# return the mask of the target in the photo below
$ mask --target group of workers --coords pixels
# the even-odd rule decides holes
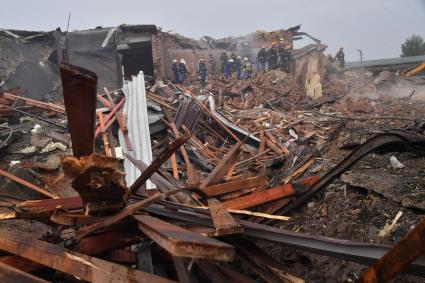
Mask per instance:
[[[228,58],[227,53],[223,52],[220,57],[222,69],[222,72],[225,78],[228,78],[235,74],[237,79],[249,79],[253,72],[253,65],[247,57],[242,60],[242,56],[236,56],[236,53],[231,53],[230,58]]]
[[[177,83],[185,83],[186,79],[188,78],[189,70],[186,61],[182,58],[179,63],[176,59],[174,59],[172,65],[172,69],[174,77],[174,82]],[[207,68],[204,59],[199,59],[198,68],[197,72],[199,80],[204,84],[206,82],[207,72]]]
[[[257,58],[259,65],[260,72],[264,72],[268,70],[271,70],[279,68],[287,73],[291,72],[292,61],[293,63],[294,58],[291,52],[292,46],[291,44],[285,44],[283,38],[281,38],[279,44],[272,44],[269,50],[266,50],[265,46],[262,47],[258,53]]]
[[[181,61],[179,62],[175,59],[174,58],[172,65],[172,70],[174,75],[174,79],[175,83],[180,83],[185,82],[189,73],[187,65],[185,60],[183,59],[179,60]]]
[[[283,39],[281,38],[279,44],[272,44],[269,50],[266,50],[265,45],[260,49],[257,56],[257,61],[258,73],[262,73],[269,70],[280,69],[289,74],[291,71],[294,58],[291,52],[292,48],[292,44],[285,44]],[[222,52],[220,57],[221,63],[221,71],[226,79],[227,78],[232,77],[234,73],[237,79],[249,79],[252,75],[254,66],[247,56],[243,59],[232,52],[229,59],[226,52]],[[188,67],[185,60],[181,59],[179,63],[175,58],[172,64],[172,68],[175,83],[185,83],[188,77],[189,73]],[[205,59],[199,59],[197,71],[198,78],[201,83],[205,85],[207,76],[207,67]],[[339,67],[344,67],[345,59],[343,48],[340,48],[335,57]],[[209,63],[215,70],[215,62],[212,56],[210,55]]]

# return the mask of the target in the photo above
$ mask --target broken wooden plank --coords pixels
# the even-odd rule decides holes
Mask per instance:
[[[155,172],[150,176],[150,180],[157,186],[158,190],[164,193],[166,193],[174,190],[176,186],[174,185],[161,175],[156,172]],[[182,193],[178,193],[174,196],[175,195],[170,195],[169,198],[178,203],[180,203],[179,202],[188,204],[192,203],[191,198],[186,194]],[[142,161],[134,159],[134,158],[128,155],[126,156],[142,173],[143,176],[144,174],[149,175],[147,171],[147,168],[151,166],[153,163],[149,166],[143,163]],[[154,169],[152,166],[152,170]]]
[[[302,184],[287,184],[262,191],[252,193],[248,195],[234,199],[222,203],[226,208],[239,209],[244,209],[252,207],[269,202],[275,200],[284,198],[303,193],[307,191],[309,187],[320,179],[318,176],[313,176],[303,180]]]
[[[114,158],[102,156],[94,153],[90,155],[78,158],[71,156],[67,156],[61,159],[63,172],[72,182],[72,186],[78,193],[81,197],[85,205],[92,202],[106,201],[117,204],[121,204],[121,208],[125,205],[129,192],[124,179],[125,174],[119,170],[120,166],[120,161]]]
[[[77,231],[77,238],[80,239],[88,235],[93,232],[102,228],[107,227],[118,222],[119,221],[135,213],[141,209],[150,205],[166,197],[177,193],[182,191],[184,189],[178,189],[165,193],[157,193],[143,200],[134,203],[129,205],[122,210],[118,213],[104,220],[83,228]]]
[[[284,183],[286,184],[290,182],[295,178],[299,176],[305,172],[315,161],[315,159],[313,158],[311,158],[299,168],[286,177],[285,176]]]
[[[97,95],[97,74],[82,68],[70,64],[62,63],[60,65],[60,72],[62,83],[64,102],[66,110],[69,130],[71,137],[73,152],[74,156],[79,157],[89,155],[93,153],[95,137],[95,122]]]
[[[8,231],[2,228],[0,231],[0,249],[20,256],[43,265],[77,277],[90,282],[136,282],[167,283],[176,282],[171,280],[137,270],[127,268],[127,267],[75,252],[71,252],[60,246],[56,246],[30,237],[23,236],[19,233]]]
[[[137,220],[139,229],[150,238],[163,248],[168,251],[171,255],[179,257],[187,257],[197,259],[205,259],[223,261],[229,261],[233,260],[235,251],[232,246],[214,239],[205,237],[177,226],[161,220],[157,218],[146,215],[133,215],[133,218]]]
[[[264,133],[265,133],[264,129],[260,129],[260,140],[259,153],[261,153],[265,151],[266,142]]]
[[[179,137],[165,147],[145,170],[141,170],[142,172],[141,176],[139,176],[130,188],[130,195],[136,193],[139,188],[153,175],[170,156],[180,147],[184,144],[184,142],[190,138],[190,133]],[[125,154],[125,155],[131,162],[135,163],[135,159],[132,156]]]
[[[61,212],[59,213],[55,213],[51,214],[50,219],[52,222],[60,225],[73,226],[89,225],[100,221],[106,219],[103,217],[97,217],[83,214],[71,213],[65,213]]]
[[[116,105],[111,111],[105,118],[105,128],[109,128],[112,124],[117,118],[118,117],[114,114],[117,112],[124,106],[126,100],[125,97],[123,97],[120,102],[116,104]],[[101,124],[97,125],[95,132],[95,138],[100,133],[102,129],[100,125]]]
[[[187,170],[187,174],[189,183],[194,184],[197,182],[196,174],[195,169],[191,163],[184,145],[183,144],[180,148],[183,158],[186,164]],[[180,134],[174,122],[171,121],[171,116],[169,120],[170,124],[170,127],[177,139],[178,138],[180,137]],[[167,113],[167,111],[164,112]]]
[[[248,195],[237,198],[223,202],[224,207],[234,209],[245,209],[249,208],[275,200],[291,196],[292,196],[296,193],[294,186],[291,184],[287,184],[262,191],[252,193]]]
[[[236,222],[235,220],[225,208],[218,200],[214,198],[210,198],[208,201],[208,205],[210,208],[210,212],[216,231],[216,235],[224,235],[236,233],[239,233],[243,231],[243,226]],[[228,171],[230,167],[236,160],[243,144],[240,140],[219,162],[212,172],[204,179],[200,185],[201,190],[205,188],[210,185],[214,185],[219,183],[223,178]]]
[[[237,222],[230,214],[221,202],[220,202],[214,198],[210,198],[208,201],[208,205],[215,229],[216,229],[216,235],[219,236],[232,234],[239,233],[243,232],[244,229],[242,225]]]
[[[55,111],[55,112],[65,114],[66,112],[64,107],[51,103],[47,103],[16,95],[9,92],[4,92],[1,96],[7,99],[15,101],[16,100],[21,100],[25,102],[25,104],[48,110]]]
[[[99,101],[100,102],[106,107],[110,109],[113,107],[113,106],[110,101],[102,96],[103,95],[97,94],[97,98]]]
[[[179,180],[179,174],[177,162],[176,155],[177,154],[173,153],[170,158],[171,160],[173,175],[176,180]]]
[[[283,155],[284,153],[284,151],[271,140],[269,138],[265,137],[265,139],[267,146],[271,148],[277,155]]]
[[[208,186],[202,189],[207,195],[211,197],[229,193],[249,188],[264,186],[268,185],[266,177],[262,176],[257,176],[253,177],[234,181],[231,181],[224,183]]]
[[[82,201],[80,197],[71,197],[67,198],[50,199],[36,200],[29,200],[16,205],[20,210],[31,212],[52,212],[58,209],[58,208],[66,210],[76,210],[83,209],[83,205]]]
[[[104,146],[105,156],[111,156],[110,145],[108,140],[107,133],[105,128],[105,124],[104,117],[103,113],[100,112],[98,113],[99,121],[101,129],[103,144]]]
[[[408,265],[425,252],[425,220],[423,220],[418,224],[401,240],[374,264],[371,266],[363,273],[358,281],[360,283],[382,283],[390,281],[405,269]]]
[[[0,282],[5,283],[21,283],[19,282],[26,283],[47,283],[49,282],[45,280],[37,277],[33,275],[16,268],[0,262]]]
[[[45,189],[35,185],[12,174],[4,170],[0,169],[0,175],[1,175],[9,179],[22,185],[39,193],[45,196],[51,198],[56,199],[59,197],[55,194],[50,192]]]
[[[243,142],[238,142],[237,144],[233,146],[229,152],[222,158],[214,169],[201,183],[200,188],[203,189],[208,186],[214,185],[219,183],[223,178],[228,171],[229,169],[237,158],[243,144]]]

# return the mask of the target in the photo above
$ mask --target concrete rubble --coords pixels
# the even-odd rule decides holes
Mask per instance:
[[[425,223],[422,218],[425,208],[425,88],[422,74],[405,76],[403,71],[417,64],[418,58],[340,65],[326,53],[326,44],[295,27],[273,31],[257,31],[245,36],[216,39],[206,36],[198,40],[162,31],[153,25],[123,25],[116,27],[64,33],[58,29],[49,33],[0,29],[0,278],[18,278],[16,282],[353,282],[423,282],[425,275]],[[263,71],[256,56],[263,46],[271,46],[284,41],[292,59],[288,69],[278,66]],[[236,71],[224,76],[221,69],[223,56],[241,56],[254,65],[252,72],[240,79]],[[182,81],[175,81],[172,66],[173,59],[184,60],[189,75]],[[312,43],[295,50],[292,43],[301,37],[309,37]],[[197,70],[201,58],[205,62],[208,73],[205,83]]]

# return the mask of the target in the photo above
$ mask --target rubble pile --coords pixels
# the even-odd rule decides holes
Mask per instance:
[[[114,90],[99,85],[99,75],[84,68],[61,62],[59,69],[63,101],[49,102],[28,98],[23,88],[7,89],[0,94],[0,176],[0,275],[17,276],[21,282],[178,282],[383,282],[394,278],[399,282],[422,282],[425,268],[423,254],[425,161],[425,101],[411,95],[383,99],[382,82],[387,89],[398,80],[394,74],[374,74],[365,70],[349,71],[334,68],[331,61],[323,59],[322,44],[300,50],[293,71],[270,70],[245,80],[210,74],[206,83],[197,82],[176,84],[139,73],[126,80],[122,88]],[[217,41],[203,38],[209,45],[175,35],[164,40],[178,43],[185,48],[213,48],[231,45],[232,39]],[[269,34],[259,31],[251,35],[255,39],[269,41],[298,33],[296,28]]]

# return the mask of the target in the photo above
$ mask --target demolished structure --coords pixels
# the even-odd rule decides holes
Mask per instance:
[[[195,40],[162,31],[151,25],[123,26],[65,33],[58,30],[49,33],[0,30],[0,111],[2,123],[0,127],[1,182],[0,189],[0,278],[5,282],[232,282],[386,282],[394,278],[399,282],[422,282],[425,275],[423,201],[425,194],[424,89],[420,72],[411,78],[380,65],[378,70],[362,67],[358,69],[338,69],[325,53],[326,45],[295,27],[271,32],[258,31],[243,37],[218,39],[207,37]],[[242,80],[220,76],[220,55],[237,53],[255,62],[259,50],[282,39],[290,44],[302,36],[312,38],[312,44],[291,51],[294,61],[290,73],[277,69],[254,73],[252,78]],[[191,74],[184,84],[172,83],[172,59],[184,59]],[[206,84],[199,83],[195,70],[199,59],[205,59],[209,72]]]

